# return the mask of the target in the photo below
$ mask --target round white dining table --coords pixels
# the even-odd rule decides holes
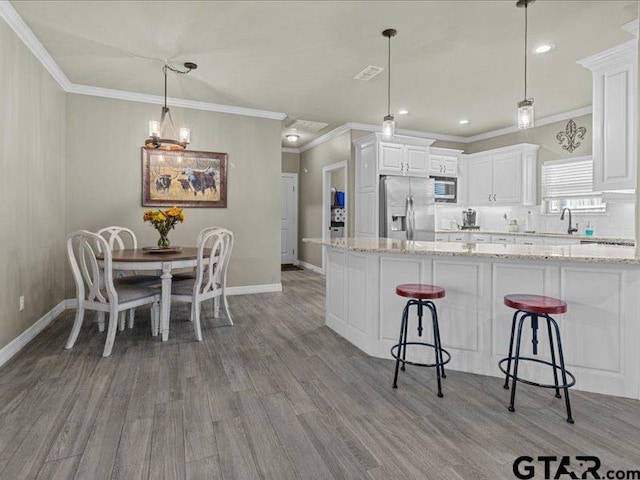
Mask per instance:
[[[180,247],[180,251],[174,251],[163,253],[153,252],[141,248],[112,251],[112,269],[117,270],[154,271],[161,272],[160,334],[163,341],[168,341],[171,303],[172,270],[195,267],[197,263],[198,248],[192,247]],[[211,249],[204,249],[204,258],[208,258],[211,253]]]

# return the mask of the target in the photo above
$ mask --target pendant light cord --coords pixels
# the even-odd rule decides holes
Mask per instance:
[[[167,65],[165,64],[164,68],[163,66],[164,78],[164,109],[168,108],[167,107]]]
[[[391,36],[389,36],[388,39],[388,115],[390,115],[390,95],[391,75],[391,43]]]
[[[525,0],[525,27],[524,50],[524,100],[527,100],[527,67],[528,45],[527,41],[528,37],[528,20],[527,16],[528,8],[527,1]]]

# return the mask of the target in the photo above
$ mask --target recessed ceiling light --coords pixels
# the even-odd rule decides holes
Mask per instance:
[[[406,109],[402,109],[398,111],[398,115],[405,115],[409,114],[409,111]]]
[[[300,136],[296,134],[287,134],[286,137],[287,140],[292,143],[296,143],[299,140]]]
[[[459,121],[460,126],[461,125],[465,125],[470,123],[470,121],[466,119],[463,119]]]
[[[539,54],[547,53],[554,49],[556,45],[550,44],[545,44],[537,46],[534,50],[534,53]]]

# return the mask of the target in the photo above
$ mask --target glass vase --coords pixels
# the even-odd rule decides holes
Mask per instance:
[[[170,246],[170,242],[168,238],[168,234],[166,233],[158,232],[160,233],[160,237],[157,244],[159,248],[169,248]]]

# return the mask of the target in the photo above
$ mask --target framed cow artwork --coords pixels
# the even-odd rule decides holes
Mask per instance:
[[[167,206],[223,208],[227,208],[227,170],[228,154],[222,153],[179,150],[169,151],[142,147],[141,151],[142,159],[142,206],[160,207]]]

